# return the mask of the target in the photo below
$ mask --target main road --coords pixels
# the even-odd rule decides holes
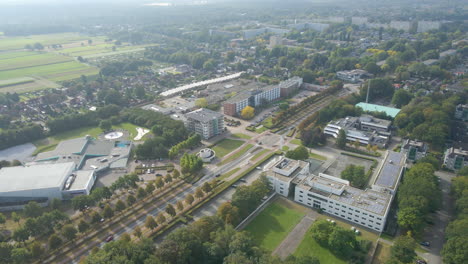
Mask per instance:
[[[72,251],[71,256],[61,253],[62,255],[51,258],[45,260],[44,263],[78,263],[81,258],[88,255],[94,247],[101,247],[105,245],[104,239],[111,234],[117,239],[125,233],[132,233],[137,226],[143,225],[148,215],[155,216],[164,210],[169,203],[175,205],[179,200],[183,200],[189,193],[194,193],[197,188],[202,186],[206,182],[208,182],[215,178],[215,175],[225,173],[238,166],[242,168],[248,165],[248,162],[253,155],[251,149],[233,161],[219,167],[215,166],[210,166],[210,168],[205,168],[206,172],[205,176],[195,183],[193,185],[183,184],[183,188],[174,190],[174,192],[163,198],[157,201],[151,206],[145,210],[141,211],[138,215],[133,216],[113,225],[107,233],[101,232],[97,235],[90,238],[76,245],[75,250]],[[248,144],[255,141],[255,140],[263,135],[262,133],[244,144]],[[243,148],[241,147],[236,150],[238,151]]]

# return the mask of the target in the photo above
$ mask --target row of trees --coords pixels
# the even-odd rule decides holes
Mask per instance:
[[[270,182],[268,180],[264,175],[259,178],[250,185],[243,185],[238,187],[232,198],[231,202],[227,202],[221,205],[218,209],[217,215],[226,223],[236,226],[246,217],[260,205],[262,201],[262,198],[266,196],[271,190]]]
[[[191,174],[199,172],[203,167],[203,163],[200,157],[199,157],[195,154],[184,153],[180,160],[180,164],[182,172],[182,173],[186,173]]]
[[[33,141],[45,137],[45,133],[43,128],[39,125],[33,124],[34,125],[29,125],[21,128],[15,129],[2,130],[0,133],[0,149],[3,149]]]
[[[397,197],[398,205],[397,221],[400,227],[411,232],[415,235],[419,234],[424,228],[428,214],[433,211],[437,210],[440,204],[441,194],[438,184],[437,178],[434,174],[435,169],[430,163],[416,163],[403,177],[403,181],[399,188]]]
[[[275,264],[319,264],[318,260],[308,257],[290,257],[283,261],[276,257],[272,257],[269,252],[262,250],[248,233],[236,231],[231,225],[225,224],[219,217],[214,216],[210,217],[204,217],[198,220],[186,227],[179,228],[169,234],[160,245],[156,248],[152,240],[144,238],[139,239],[137,242],[131,242],[129,235],[124,235],[122,239],[107,244],[101,249],[94,250],[84,261],[84,263],[96,263],[109,264],[118,262],[133,263],[147,263],[202,264],[237,264],[241,263],[248,264],[266,263]]]
[[[201,141],[201,136],[198,134],[194,134],[187,139],[170,148],[168,154],[169,158],[172,159],[176,157],[180,152],[183,149],[191,148],[198,145]]]
[[[455,219],[451,222],[450,222],[445,231],[446,240],[442,252],[444,263],[451,264],[455,264],[468,263],[468,228],[467,230],[468,222],[468,167],[465,167],[458,172],[458,176],[452,180],[452,194],[455,199]]]

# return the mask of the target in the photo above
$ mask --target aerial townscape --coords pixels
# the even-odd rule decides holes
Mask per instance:
[[[468,264],[468,1],[457,0],[179,0],[0,0],[0,264],[417,264]]]

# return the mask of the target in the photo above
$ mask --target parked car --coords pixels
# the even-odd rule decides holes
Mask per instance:
[[[215,177],[220,177],[222,175],[220,174],[216,174]]]
[[[420,264],[427,264],[427,262],[425,260],[419,259],[415,261],[417,262],[415,263]]]
[[[248,182],[244,179],[243,179],[238,180],[245,183]]]
[[[237,185],[233,184],[235,185],[231,185],[231,187],[236,188],[239,186]]]
[[[162,175],[158,173],[158,174],[155,175],[157,176],[162,176]]]
[[[430,242],[426,241],[422,241],[424,242],[420,242],[420,245],[427,247],[431,246],[430,245]]]
[[[110,236],[106,237],[105,242],[109,242],[113,241],[114,237],[113,235],[108,235]]]

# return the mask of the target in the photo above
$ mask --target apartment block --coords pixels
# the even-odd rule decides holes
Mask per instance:
[[[203,139],[208,139],[224,132],[224,116],[220,113],[208,109],[202,108],[186,114],[186,121],[185,126],[186,124],[187,129],[201,135]]]
[[[444,154],[444,164],[448,169],[453,170],[458,170],[466,166],[468,166],[468,151],[461,148],[458,148],[452,147],[448,149],[447,149]]]
[[[428,146],[425,142],[414,140],[408,139],[403,142],[401,149],[401,152],[406,154],[407,160],[408,161],[416,161],[426,156],[428,148]]]

